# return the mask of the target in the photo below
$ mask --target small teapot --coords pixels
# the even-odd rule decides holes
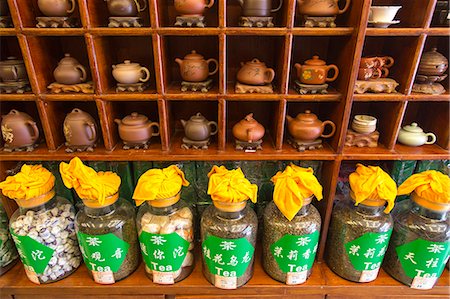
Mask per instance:
[[[243,119],[234,125],[232,131],[233,136],[238,140],[245,142],[254,142],[258,141],[262,139],[265,133],[265,128],[258,122],[253,118],[253,113],[250,113]]]
[[[27,75],[23,60],[19,60],[14,57],[8,57],[7,60],[1,61],[0,62],[0,77],[2,81],[7,82],[15,82],[23,80],[27,80]]]
[[[74,12],[76,5],[75,0],[39,0],[37,1],[39,9],[45,16],[50,17],[65,17]]]
[[[350,0],[346,0],[345,5],[343,9],[339,9],[338,4],[339,0],[297,0],[298,10],[300,14],[308,16],[319,17],[329,17],[338,15],[344,13],[348,9],[350,4]]]
[[[214,0],[209,0],[209,4],[205,4],[207,0],[174,0],[174,3],[175,9],[178,13],[182,15],[199,16],[203,15],[203,11],[204,12],[206,8],[211,8],[214,4]]]
[[[423,53],[420,61],[418,70],[418,74],[422,75],[435,76],[440,76],[444,74],[448,67],[448,60],[445,56],[438,52],[437,53],[437,48],[432,48],[430,51]]]
[[[218,124],[213,121],[208,121],[200,112],[195,115],[190,117],[189,121],[181,120],[182,127],[184,127],[185,135],[187,138],[193,141],[203,141],[207,140],[211,136],[217,134],[218,130]],[[210,128],[212,126],[216,127],[214,131]]]
[[[311,113],[311,110],[306,110],[305,113],[300,113],[294,118],[288,115],[286,115],[288,123],[288,130],[290,134],[296,141],[307,142],[312,142],[319,138],[319,137],[326,138],[333,136],[336,130],[336,126],[332,121],[328,120],[323,122],[319,120],[315,114]],[[328,134],[323,134],[326,125],[331,125],[331,132]]]
[[[143,5],[141,6],[138,0],[105,0],[107,3],[108,10],[111,16],[122,17],[135,17],[137,16],[139,12],[141,12],[145,10],[147,6],[147,4],[146,0],[143,0]]]
[[[159,136],[159,124],[155,122],[151,122],[145,115],[139,114],[137,112],[133,112],[122,119],[117,119],[113,120],[118,124],[119,135],[125,144],[145,144],[154,136]],[[158,129],[154,131],[153,127]]]
[[[97,139],[97,133],[98,129],[93,117],[89,114],[80,109],[76,108],[66,115],[63,125],[63,130],[66,141],[66,146],[70,148],[75,148],[90,147],[94,146]]]
[[[432,144],[436,142],[436,138],[435,134],[431,133],[424,133],[422,128],[419,127],[417,123],[413,122],[411,125],[407,125],[400,129],[398,136],[398,141],[404,145],[413,146],[420,146],[426,144]],[[431,137],[430,141],[427,140]]]
[[[175,62],[179,64],[180,68],[180,72],[181,76],[184,81],[193,82],[202,82],[206,80],[210,76],[215,74],[218,70],[218,61],[212,58],[207,60],[205,60],[203,56],[199,54],[197,54],[195,50],[192,50],[191,53],[186,55],[183,60],[179,58],[175,58]],[[209,72],[209,65],[211,62],[215,64],[215,69],[211,72]]]
[[[115,80],[120,83],[125,84],[134,84],[140,82],[147,82],[150,78],[150,74],[149,70],[145,67],[141,67],[141,65],[137,63],[133,63],[129,60],[125,60],[124,63],[118,64],[112,66],[113,70],[112,73]]]
[[[241,67],[237,74],[237,80],[241,83],[251,85],[264,85],[272,82],[275,76],[275,72],[272,68],[267,68],[264,62],[261,62],[256,58],[251,61],[245,63],[241,62]]]
[[[39,137],[39,131],[35,121],[33,120],[31,116],[26,113],[13,109],[6,115],[2,116],[1,126],[2,136],[5,143],[5,148],[16,149],[33,146],[37,141]]]
[[[273,10],[271,6],[273,1],[269,0],[238,0],[243,10],[242,11],[242,15],[248,17],[267,17],[271,15],[269,14],[276,12],[281,9],[284,0],[280,0],[279,6]]]
[[[56,81],[61,84],[65,84],[69,85],[81,83],[86,81],[87,77],[87,73],[85,68],[74,58],[69,55],[71,54],[66,53],[64,58],[61,59],[54,71],[53,74]]]
[[[337,66],[332,64],[327,66],[324,60],[319,59],[319,56],[315,55],[312,59],[306,60],[304,65],[297,63],[294,65],[297,71],[297,76],[301,83],[305,84],[316,85],[325,84],[325,82],[331,82],[335,80],[338,76],[339,70]],[[332,68],[334,70],[334,74],[332,77],[328,77],[328,73]]]

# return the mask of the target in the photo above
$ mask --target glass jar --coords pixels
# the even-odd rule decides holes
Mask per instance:
[[[10,220],[10,230],[22,261],[28,278],[33,282],[38,284],[54,282],[62,279],[68,276],[76,270],[81,262],[81,255],[78,245],[74,222],[75,216],[75,211],[73,205],[66,199],[58,196],[54,196],[49,200],[34,206],[20,206],[12,216]],[[33,199],[28,202],[39,202],[39,200]]]
[[[0,276],[7,272],[11,268],[14,266],[16,261],[17,261],[18,255],[9,231],[8,218],[3,206],[0,201]]]
[[[383,265],[384,270],[397,280],[413,288],[422,289],[428,289],[432,288],[442,273],[449,256],[450,246],[450,227],[448,219],[448,211],[442,211],[432,210],[414,201],[414,194],[410,195],[413,200],[407,200],[403,201],[397,205],[394,215],[394,228],[391,241]]]
[[[243,286],[249,281],[253,274],[254,250],[256,242],[258,221],[256,214],[249,206],[246,202],[230,203],[214,202],[214,204],[208,207],[204,212],[201,219],[201,236],[203,257],[202,262],[203,274],[209,282],[219,288],[226,289],[234,289]]]
[[[378,274],[383,258],[388,246],[390,236],[392,232],[393,222],[391,215],[384,213],[384,200],[365,200],[357,206],[354,205],[354,201],[349,199],[345,199],[338,202],[333,209],[331,223],[328,236],[327,245],[327,264],[333,272],[345,279],[356,282],[369,282],[375,280]]]
[[[147,275],[154,283],[163,284],[172,284],[180,281],[189,276],[193,269],[194,265],[194,229],[193,225],[194,217],[192,211],[186,203],[182,200],[178,200],[179,194],[172,199],[153,200],[149,202],[144,202],[139,209],[137,217],[137,225],[139,232],[139,239],[141,247],[141,252],[146,266],[145,269]]]
[[[315,207],[310,204],[313,197],[304,200],[304,204],[294,218],[290,221],[283,215],[273,201],[268,204],[264,212],[263,219],[263,265],[266,272],[274,279],[290,285],[304,283],[311,274],[314,261],[318,247],[321,223],[321,218],[319,213]]]
[[[135,221],[135,211],[133,206],[127,201],[121,198],[117,199],[112,198],[111,203],[101,206],[84,201],[86,205],[76,214],[76,229],[81,251],[90,276],[96,282],[102,284],[112,284],[125,278],[134,272],[139,263],[139,249]]]

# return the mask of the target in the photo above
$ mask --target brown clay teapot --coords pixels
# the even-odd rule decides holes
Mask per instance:
[[[138,0],[105,0],[107,3],[108,10],[111,16],[124,17],[135,17],[137,16],[139,12],[144,11],[146,8],[147,4],[146,0],[143,0],[143,5],[141,6]]]
[[[241,83],[251,85],[264,85],[272,82],[275,76],[275,72],[272,68],[267,68],[264,62],[261,62],[256,58],[251,61],[245,63],[241,62],[241,67],[237,74],[237,80]]]
[[[206,4],[208,0],[174,0],[174,3],[175,9],[178,13],[182,15],[197,16],[201,16],[205,10],[207,8],[211,8],[214,4],[214,0],[209,0],[209,4]]]
[[[333,65],[326,65],[326,61],[319,59],[319,56],[315,55],[312,59],[306,60],[304,65],[297,63],[294,65],[297,71],[297,76],[301,83],[306,84],[316,85],[323,84],[326,82],[330,82],[335,80],[339,74],[339,70],[337,66],[332,64]],[[328,72],[333,69],[335,74],[331,77],[328,77]]]
[[[283,0],[279,0],[279,5],[276,9],[272,9],[272,1],[270,0],[238,0],[242,8],[242,14],[243,16],[252,17],[266,17],[270,16],[271,13],[276,12],[281,9],[283,2]]]
[[[35,121],[26,113],[13,109],[6,115],[2,116],[1,126],[2,136],[5,143],[5,148],[15,149],[33,146],[39,138],[39,131]]]
[[[207,60],[205,60],[203,56],[199,54],[198,55],[194,49],[191,53],[186,55],[183,60],[179,58],[175,58],[175,62],[179,64],[180,68],[180,72],[181,76],[184,81],[193,82],[202,82],[206,80],[210,76],[215,74],[218,70],[218,61],[212,58]],[[215,69],[211,72],[209,72],[209,65],[211,62],[215,64]]]
[[[27,75],[23,60],[19,60],[14,57],[8,57],[7,60],[1,61],[0,62],[0,77],[2,81],[7,82],[14,82],[23,80],[27,80]]]
[[[159,136],[159,124],[155,122],[151,122],[145,115],[139,114],[137,112],[133,112],[122,119],[117,119],[113,120],[118,124],[119,135],[122,140],[126,143],[131,144],[145,144],[150,140],[152,136]],[[154,127],[158,129],[155,132]]]
[[[339,0],[297,0],[297,4],[299,13],[303,15],[310,16],[324,17],[335,16],[344,13],[348,9],[350,4],[350,0],[345,0],[345,5],[343,9],[339,9],[338,4]]]
[[[444,74],[448,67],[448,60],[445,56],[438,52],[437,53],[437,48],[432,48],[430,51],[423,53],[419,64],[418,74],[422,75],[435,76],[440,76]]]
[[[234,125],[232,131],[233,136],[238,140],[245,142],[254,142],[258,141],[262,139],[265,133],[265,128],[258,122],[253,118],[253,113],[250,113],[243,119]]]
[[[71,54],[66,53],[64,58],[62,58],[55,69],[53,73],[56,81],[61,84],[65,84],[69,85],[81,83],[87,80],[87,73],[85,68],[74,58],[69,55]]]
[[[185,135],[187,138],[193,141],[203,141],[207,140],[211,136],[217,134],[218,130],[218,126],[216,122],[212,121],[208,121],[200,112],[195,115],[190,117],[189,121],[181,120],[182,126],[184,127]],[[211,128],[212,126],[216,128],[213,131]]]
[[[75,0],[37,0],[39,9],[45,16],[50,17],[65,17],[74,12],[75,8],[76,5]]]
[[[67,114],[64,121],[63,126],[64,135],[66,140],[66,144],[69,148],[90,147],[94,146],[97,139],[97,133],[98,129],[93,117],[89,114],[80,109],[76,108]]]
[[[129,60],[125,60],[124,63],[117,64],[112,66],[113,70],[112,73],[115,80],[120,83],[125,84],[133,84],[141,82],[147,82],[150,78],[150,71],[146,67],[142,67],[139,63],[133,63]]]
[[[305,113],[300,113],[294,118],[288,115],[286,115],[288,123],[288,130],[291,135],[295,140],[305,142],[311,142],[315,140],[320,137],[327,138],[333,136],[335,132],[336,128],[335,124],[329,120],[323,122],[319,120],[315,114],[311,113],[311,110],[306,110]],[[328,134],[323,134],[325,127],[327,124],[331,126],[332,131]]]

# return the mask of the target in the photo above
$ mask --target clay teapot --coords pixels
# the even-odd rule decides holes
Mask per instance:
[[[305,113],[300,113],[294,118],[288,115],[286,115],[288,123],[288,130],[290,134],[296,141],[307,142],[311,142],[315,141],[319,137],[327,138],[333,136],[336,130],[336,126],[332,121],[328,120],[323,122],[319,120],[315,114],[311,113],[311,110],[306,110]],[[326,125],[331,125],[331,132],[328,134],[323,134]]]
[[[281,9],[284,0],[280,0],[278,8],[272,9],[272,1],[270,0],[238,0],[242,8],[242,14],[243,16],[252,17],[266,17],[270,16],[271,13],[276,12]]]
[[[7,60],[1,61],[0,62],[0,77],[2,81],[7,82],[19,81],[23,80],[27,80],[27,75],[23,60],[19,60],[14,57],[8,57]]]
[[[93,117],[89,114],[80,109],[76,108],[66,115],[63,125],[63,130],[66,141],[66,146],[79,148],[80,147],[85,147],[94,146],[97,139],[97,133],[98,129]]]
[[[139,114],[137,112],[133,112],[122,119],[117,119],[113,120],[118,124],[119,135],[122,140],[126,143],[139,144],[144,144],[148,142],[153,136],[159,136],[159,124],[155,122],[151,122],[145,115]],[[154,127],[158,129],[155,132]]]
[[[108,10],[111,16],[124,17],[135,17],[139,14],[138,13],[144,10],[145,10],[147,5],[146,0],[143,0],[143,5],[141,6],[138,0],[105,0],[107,3]]]
[[[39,0],[37,1],[39,9],[45,16],[50,17],[65,17],[74,12],[76,4],[75,5],[75,0]]]
[[[179,64],[180,68],[180,72],[181,76],[184,81],[193,82],[202,82],[206,80],[210,76],[215,74],[218,70],[218,61],[212,58],[207,60],[205,60],[203,56],[199,54],[198,55],[194,49],[191,53],[186,55],[183,60],[179,58],[175,58],[175,62]],[[215,64],[215,69],[211,72],[209,72],[209,65],[211,62]]]
[[[432,144],[436,142],[436,138],[435,134],[431,133],[424,133],[422,128],[419,127],[417,123],[412,123],[411,125],[407,125],[400,129],[398,137],[398,141],[404,145],[413,146],[420,146],[426,144]],[[430,141],[427,140],[431,137]]]
[[[297,71],[297,76],[301,83],[305,84],[316,85],[323,84],[326,82],[331,82],[335,80],[339,74],[339,70],[337,66],[332,64],[327,66],[324,60],[319,59],[319,56],[315,55],[312,59],[306,60],[304,66],[298,63],[294,64]],[[328,77],[328,72],[333,69],[335,74],[331,77]]]
[[[344,13],[348,9],[350,4],[350,0],[345,0],[345,5],[343,9],[339,9],[338,2],[340,0],[297,0],[298,10],[300,14],[310,16],[325,17],[329,17],[338,15]]]
[[[437,53],[437,48],[432,48],[431,51],[425,52],[422,56],[419,65],[418,74],[423,75],[435,76],[439,76],[443,74],[447,70],[448,66],[448,60],[445,56],[438,52]]]
[[[113,70],[112,73],[115,80],[120,83],[127,84],[132,84],[140,82],[147,82],[150,78],[150,73],[148,69],[144,67],[137,63],[131,63],[130,60],[125,60],[124,63],[118,64],[112,66]]]
[[[5,147],[8,148],[15,149],[33,146],[39,138],[39,131],[35,121],[33,120],[31,116],[26,113],[13,109],[6,115],[2,116],[1,126],[2,136],[5,143]]]
[[[55,69],[53,73],[56,81],[61,84],[65,84],[69,85],[81,83],[87,80],[87,76],[86,69],[74,58],[69,55],[71,54],[66,53],[64,58],[62,58]]]
[[[264,62],[261,62],[256,58],[251,61],[245,63],[241,62],[241,67],[237,74],[237,80],[241,83],[251,85],[264,85],[272,82],[275,76],[275,72],[272,68],[267,68]]]
[[[265,133],[265,128],[258,122],[253,118],[253,113],[250,113],[243,119],[234,125],[232,131],[233,136],[238,140],[245,142],[254,142],[258,141],[262,139]]]
[[[8,0],[0,0],[0,16],[8,16],[9,14],[9,7],[7,1]]]
[[[214,0],[209,0],[209,4],[206,4],[207,0],[174,0],[174,4],[176,11],[182,15],[197,16],[201,16],[205,10],[206,8],[210,8],[214,5]]]
[[[182,127],[184,127],[185,135],[187,138],[193,141],[203,141],[207,140],[211,136],[217,134],[218,130],[218,126],[216,122],[212,121],[208,121],[200,112],[195,115],[190,117],[189,121],[181,120]],[[211,128],[212,126],[215,127],[214,132]]]

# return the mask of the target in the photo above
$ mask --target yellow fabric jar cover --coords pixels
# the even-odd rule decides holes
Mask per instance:
[[[83,200],[97,202],[101,206],[105,204],[105,199],[114,195],[117,194],[121,183],[121,178],[115,173],[110,171],[102,172],[104,171],[97,172],[92,168],[84,165],[82,161],[77,157],[74,157],[69,163],[61,162],[59,168],[64,185],[69,189],[74,188],[79,197]]]
[[[6,180],[0,183],[0,188],[6,197],[16,200],[20,206],[25,206],[20,202],[26,203],[26,201],[30,201],[35,198],[43,196],[40,200],[40,204],[44,203],[54,196],[54,191],[50,192],[54,189],[55,179],[53,174],[41,165],[30,165],[24,164],[21,168],[20,172],[14,175],[6,177]],[[50,196],[45,196],[47,193]]]
[[[138,183],[133,194],[133,198],[135,201],[137,206],[141,205],[145,201],[150,201],[167,199],[176,196],[180,191],[183,186],[189,186],[189,182],[185,178],[184,173],[176,165],[172,165],[163,169],[150,169],[140,176]]]
[[[319,200],[323,199],[322,191],[323,189],[315,176],[312,168],[302,168],[291,163],[283,172],[279,171],[271,180],[275,185],[273,196],[273,200],[278,208],[289,221],[291,221],[302,207],[304,199],[311,197],[313,195]]]
[[[430,206],[438,207],[440,205],[444,206],[443,209],[449,209],[444,207],[446,205],[450,205],[450,178],[446,175],[438,171],[433,170],[430,170],[415,174],[411,176],[404,182],[399,186],[398,191],[398,195],[403,195],[408,194],[414,191],[416,195],[430,202],[429,205]]]
[[[369,166],[367,167],[361,164],[357,164],[357,170],[349,176],[350,185],[352,193],[352,197],[355,201],[355,205],[357,205],[365,200],[385,200],[388,204],[384,212],[388,213],[393,209],[397,192],[397,187],[395,181],[385,172],[379,166]]]

